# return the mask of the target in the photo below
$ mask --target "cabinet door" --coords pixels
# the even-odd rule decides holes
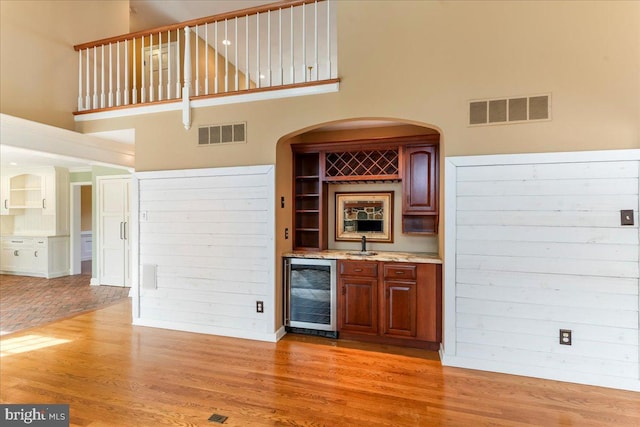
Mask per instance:
[[[18,262],[17,253],[17,249],[13,247],[8,246],[2,246],[0,254],[0,269],[3,271],[10,272],[17,271],[17,260]]]
[[[98,187],[98,249],[99,278],[100,284],[118,286],[130,286],[129,263],[129,238],[130,234],[129,213],[129,185],[130,179],[105,179],[100,181]]]
[[[10,215],[9,208],[9,199],[10,195],[9,186],[9,180],[8,176],[2,176],[0,179],[0,215]]]
[[[384,283],[384,298],[382,311],[383,321],[383,334],[391,336],[416,337],[416,311],[417,307],[416,286],[416,282],[386,280]]]
[[[437,202],[438,202],[437,191],[437,145],[422,145],[420,146],[411,146],[405,147],[404,154],[403,193],[403,214],[422,214],[438,211]]]
[[[51,168],[51,171],[47,171],[42,174],[42,215],[56,215],[56,177],[55,170]]]
[[[32,257],[31,264],[32,262],[32,271],[39,274],[43,274],[47,277],[49,268],[48,261],[48,243],[46,238],[37,238],[35,241],[34,247],[31,251]]]
[[[377,334],[378,326],[377,278],[366,278],[343,276],[339,278],[340,305],[339,330],[344,331]]]

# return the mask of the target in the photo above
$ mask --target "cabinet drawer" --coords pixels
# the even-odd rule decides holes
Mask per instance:
[[[352,275],[366,277],[377,277],[378,273],[378,266],[377,262],[351,262],[343,261],[339,263],[339,273],[342,275]]]
[[[417,267],[415,264],[384,264],[384,275],[385,279],[404,279],[415,280]]]
[[[28,249],[33,247],[34,243],[32,238],[2,238],[2,248]]]

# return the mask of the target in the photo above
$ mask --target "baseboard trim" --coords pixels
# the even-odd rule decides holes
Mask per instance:
[[[280,330],[274,333],[262,333],[254,331],[248,331],[217,327],[204,325],[148,319],[133,319],[133,326],[139,326],[150,327],[188,332],[216,335],[228,337],[254,340],[259,341],[271,342],[275,343],[279,340],[278,336]]]
[[[600,375],[576,372],[569,372],[565,370],[522,365],[514,363],[493,361],[448,355],[441,350],[440,358],[443,366],[463,368],[537,378],[558,381],[617,389],[640,392],[640,379],[636,378],[626,378]]]
[[[97,278],[92,277],[90,281],[90,285],[93,286],[99,286],[100,284]]]

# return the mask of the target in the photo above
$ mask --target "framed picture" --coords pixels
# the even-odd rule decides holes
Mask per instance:
[[[393,191],[382,192],[336,193],[335,214],[336,223],[335,241],[359,241],[365,235],[368,241],[393,243]]]

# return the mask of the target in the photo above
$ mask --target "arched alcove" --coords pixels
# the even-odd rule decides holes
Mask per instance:
[[[276,193],[279,204],[276,213],[276,259],[280,260],[284,254],[293,250],[294,210],[293,156],[292,145],[326,144],[351,142],[355,144],[361,144],[364,150],[368,144],[375,144],[396,138],[422,136],[429,136],[430,141],[441,141],[441,131],[434,125],[393,118],[379,118],[363,117],[316,124],[290,133],[279,138],[276,149]],[[422,252],[440,253],[441,245],[438,234],[406,234],[401,231],[402,227],[400,223],[402,204],[402,183],[396,182],[337,183],[328,186],[328,207],[327,211],[329,235],[327,249],[357,250],[360,245],[356,242],[338,242],[333,231],[335,227],[335,193],[352,192],[372,192],[393,191],[394,197],[394,238],[392,243],[372,243],[370,249],[380,251]],[[276,265],[276,283],[282,283],[281,262]],[[281,294],[276,300],[281,301]]]

